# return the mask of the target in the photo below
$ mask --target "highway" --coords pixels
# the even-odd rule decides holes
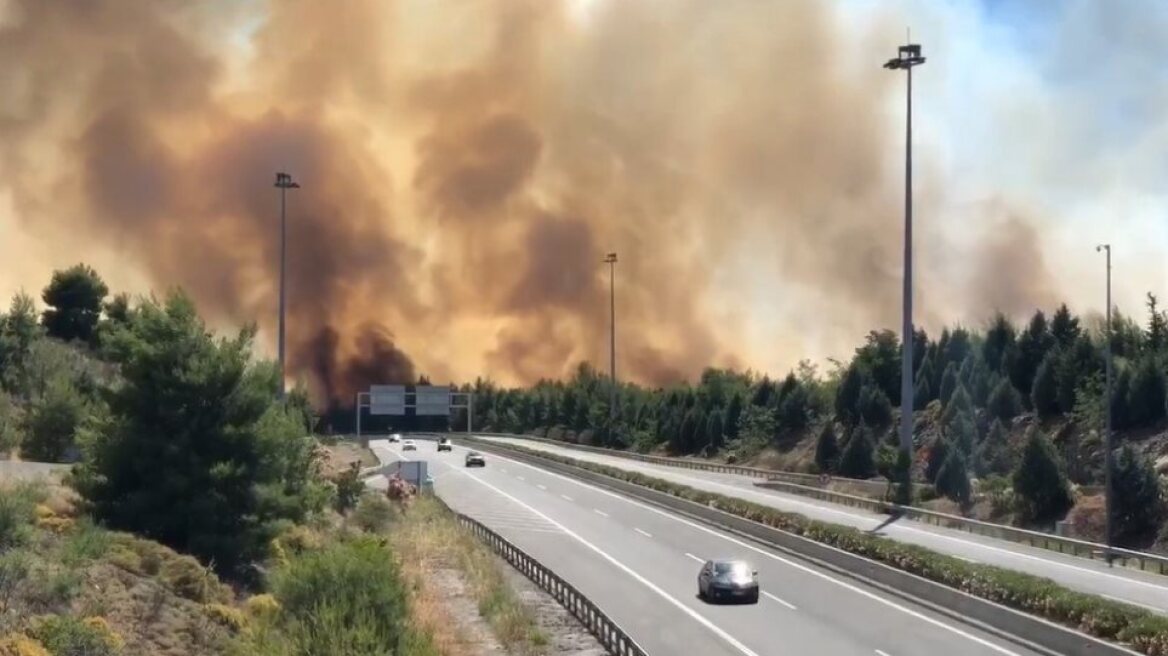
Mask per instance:
[[[544,563],[590,598],[653,656],[742,656],[828,654],[835,656],[965,656],[969,655],[1034,656],[1040,653],[821,569],[665,511],[567,477],[489,453],[486,467],[467,469],[462,465],[466,450],[457,446],[452,453],[437,453],[433,442],[418,440],[418,451],[400,452],[400,445],[376,439],[369,446],[383,463],[405,458],[426,460],[438,494],[452,509],[477,519]],[[715,557],[744,558],[757,568],[763,596],[757,605],[712,606],[696,598],[696,576],[702,560]]]
[[[907,520],[886,524],[890,517],[827,502],[756,487],[754,478],[744,476],[675,468],[573,449],[530,440],[481,436],[486,440],[515,444],[533,449],[637,472],[712,492],[737,497],[827,522],[851,526],[900,541],[919,545],[972,562],[987,563],[1052,579],[1067,587],[1129,603],[1162,613],[1168,613],[1168,577],[1117,567],[1109,567],[1103,562],[1074,557],[1043,549]]]

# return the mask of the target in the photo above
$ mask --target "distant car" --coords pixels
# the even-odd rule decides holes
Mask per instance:
[[[756,571],[745,561],[737,560],[709,560],[704,563],[698,577],[698,594],[703,600],[716,601],[725,599],[745,601],[749,603],[757,603],[759,598],[759,588]]]
[[[471,451],[466,455],[465,462],[466,467],[478,466],[481,467],[485,466],[485,459],[483,455],[475,451]]]
[[[452,451],[452,445],[451,441],[447,438],[440,438],[437,443],[437,452],[448,451]]]
[[[389,442],[394,443],[402,442],[401,441],[401,436],[402,435],[394,433],[396,434],[391,434],[389,437]]]
[[[411,451],[416,450],[416,443],[412,440],[405,440],[402,444],[402,451]]]

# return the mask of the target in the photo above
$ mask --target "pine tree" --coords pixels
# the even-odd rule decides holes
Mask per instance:
[[[1144,356],[1138,362],[1133,373],[1129,390],[1127,404],[1130,422],[1133,427],[1151,426],[1165,417],[1166,387],[1165,375],[1154,356]]]
[[[854,426],[859,420],[858,408],[861,391],[865,383],[863,372],[859,367],[853,364],[845,372],[837,389],[835,401],[835,409],[836,415],[840,422],[849,427]]]
[[[892,405],[881,389],[873,385],[867,385],[862,390],[859,401],[859,409],[861,421],[868,425],[878,429],[886,428],[892,422]]]
[[[987,409],[991,417],[1007,422],[1011,420],[1021,412],[1021,401],[1020,396],[1008,378],[1002,378],[991,393],[987,403]]]
[[[1116,542],[1122,546],[1141,546],[1157,529],[1163,517],[1165,508],[1163,494],[1156,471],[1148,459],[1137,454],[1131,444],[1123,446],[1115,457],[1112,472],[1112,483],[1114,494],[1114,534]]]
[[[939,397],[943,405],[947,404],[954,393],[958,385],[957,366],[951,362],[945,368],[942,378],[939,391]]]
[[[1032,404],[1039,417],[1046,418],[1059,414],[1060,410],[1056,369],[1061,358],[1061,352],[1056,348],[1049,351],[1039,366],[1035,375],[1031,393]]]
[[[1079,319],[1071,314],[1067,307],[1064,303],[1058,309],[1054,315],[1051,322],[1051,333],[1057,345],[1065,349],[1071,346],[1079,338],[1081,331],[1079,324]]]
[[[1168,344],[1168,321],[1163,312],[1158,310],[1156,297],[1149,292],[1147,295],[1148,300],[1147,305],[1149,313],[1149,320],[1146,345],[1149,351],[1154,353],[1164,349]]]
[[[929,385],[929,377],[920,377],[917,381],[914,390],[913,402],[914,410],[923,410],[931,400],[931,391]]]
[[[958,503],[963,509],[968,508],[972,497],[972,491],[965,457],[960,450],[953,450],[947,456],[938,473],[935,485],[937,492]]]
[[[1072,506],[1073,502],[1065,473],[1058,459],[1058,455],[1052,443],[1041,431],[1033,430],[1028,438],[1019,461],[1012,474],[1013,488],[1019,499],[1023,515],[1029,521],[1041,524],[1049,524],[1062,517]]]
[[[992,372],[999,373],[1004,371],[1003,366],[1005,355],[1015,342],[1016,334],[1015,328],[1003,314],[999,312],[995,316],[991,326],[985,335],[982,347],[982,358]]]
[[[840,458],[838,469],[839,475],[850,478],[867,479],[873,477],[876,473],[876,469],[874,457],[874,445],[867,427],[862,424],[854,430]]]
[[[968,458],[973,455],[977,441],[977,429],[971,414],[964,412],[958,412],[946,427],[946,435],[951,446]]]
[[[724,420],[722,411],[716,408],[709,416],[706,426],[706,440],[710,447],[715,450],[720,449],[723,443],[724,429]]]
[[[792,377],[788,377],[792,384],[788,387],[785,382],[784,387],[788,389],[782,396],[776,412],[776,420],[782,430],[798,430],[806,427],[810,418],[808,388]]]
[[[1102,369],[1102,360],[1098,351],[1087,335],[1080,334],[1068,350],[1064,350],[1056,372],[1059,406],[1063,413],[1069,413],[1074,410],[1077,390],[1088,377]]]
[[[820,472],[830,473],[835,471],[841,455],[840,449],[834,428],[831,422],[828,422],[821,431],[816,444],[815,461],[817,467]]]
[[[953,394],[948,403],[946,403],[942,417],[942,426],[949,426],[957,415],[962,414],[972,418],[974,415],[974,407],[969,395],[964,386],[959,383],[957,389]]]
[[[953,449],[946,438],[942,436],[935,439],[929,452],[926,466],[925,477],[930,483],[935,482],[942,466],[949,454]]]
[[[730,438],[736,438],[738,435],[738,424],[743,410],[744,400],[741,392],[736,392],[730,399],[725,415],[725,429],[726,435]]]
[[[1007,432],[1001,421],[995,420],[985,438],[978,447],[975,470],[979,477],[984,477],[993,474],[1005,475],[1009,472],[1011,463],[1010,458]]]
[[[1018,356],[1010,373],[1010,378],[1016,389],[1025,392],[1027,396],[1024,402],[1030,403],[1029,393],[1033,388],[1035,376],[1047,353],[1054,346],[1054,339],[1050,334],[1045,316],[1042,311],[1037,311],[1031,320],[1027,328],[1018,339]]]

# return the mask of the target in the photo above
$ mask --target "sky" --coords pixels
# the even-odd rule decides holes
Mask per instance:
[[[1144,293],[1164,291],[1168,165],[1168,3],[1145,0],[1030,2],[1019,0],[559,0],[353,0],[341,6],[300,0],[97,0],[82,4],[0,0],[0,283],[0,294],[40,290],[54,269],[85,260],[116,289],[147,294],[182,285],[219,330],[257,321],[262,353],[274,351],[274,170],[289,169],[305,186],[291,198],[291,365],[325,397],[346,397],[358,386],[418,373],[456,381],[484,375],[511,385],[570,374],[579,361],[607,362],[607,280],[602,253],[617,250],[618,369],[629,378],[656,385],[696,376],[704,366],[735,366],[781,375],[800,360],[846,357],[869,329],[899,327],[905,75],[880,68],[910,33],[929,60],[914,71],[916,322],[934,334],[955,321],[979,327],[998,309],[1019,320],[1064,301],[1080,313],[1102,311],[1104,262],[1095,245],[1113,245],[1115,303],[1142,320]]]

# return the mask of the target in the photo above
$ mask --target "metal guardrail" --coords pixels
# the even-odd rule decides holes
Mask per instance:
[[[499,555],[556,599],[563,607],[581,622],[609,653],[615,656],[648,656],[646,652],[612,620],[592,602],[575,588],[527,553],[473,518],[457,514],[458,521],[484,541]]]
[[[755,486],[784,491],[841,505],[858,508],[881,514],[897,514],[902,517],[942,527],[1031,546],[1081,558],[1106,561],[1128,568],[1168,576],[1168,557],[1150,553],[1114,547],[1110,548],[1103,544],[963,517],[824,489],[775,479],[770,474],[779,474],[817,480],[815,475],[780,472],[742,466],[695,462],[685,459],[651,456],[524,435],[492,433],[477,433],[481,435],[526,439],[616,457],[669,466],[735,474],[768,479],[764,482],[756,482]]]

